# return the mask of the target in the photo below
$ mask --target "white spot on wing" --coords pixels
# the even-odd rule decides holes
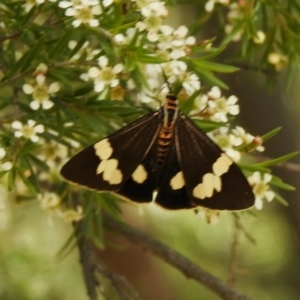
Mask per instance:
[[[230,166],[233,162],[232,161],[228,156],[223,153],[222,154],[216,161],[213,165],[212,168],[214,174],[218,176],[220,176],[228,171]]]
[[[178,172],[172,179],[171,178],[170,185],[173,190],[181,189],[185,184],[185,183],[182,171]]]
[[[147,172],[144,167],[144,166],[140,164],[133,173],[132,176],[131,176],[134,181],[140,184],[144,182],[147,178],[148,176]]]
[[[116,169],[113,173],[109,180],[107,181],[111,184],[118,184],[122,182],[123,175],[122,174],[120,170],[118,169]]]
[[[100,164],[99,164],[97,168],[96,173],[99,174],[103,173],[102,176],[103,176],[103,180],[108,182],[110,184],[118,184],[122,182],[122,180],[123,176],[121,171],[117,168],[118,166],[118,160],[114,159],[110,159],[106,160],[102,160]]]
[[[94,148],[97,156],[102,160],[106,160],[111,157],[111,156],[113,152],[113,148],[112,148],[110,143],[108,139],[109,138],[106,138],[102,140],[95,144],[94,143]]]
[[[117,168],[118,164],[118,160],[114,159],[110,159],[106,161],[106,164],[103,173],[103,178],[105,181],[109,181],[113,174]]]
[[[223,153],[221,155],[212,166],[213,173],[207,173],[203,176],[202,181],[202,182],[197,185],[193,190],[193,196],[199,199],[203,200],[206,198],[210,198],[214,195],[214,191],[219,192],[221,191],[222,187],[221,175],[225,174],[229,169],[231,164],[233,163],[232,160]]]
[[[107,160],[102,160],[100,164],[98,166],[96,172],[98,174],[102,173],[105,169],[107,162]]]

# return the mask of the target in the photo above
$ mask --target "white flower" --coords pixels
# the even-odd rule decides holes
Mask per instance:
[[[168,11],[165,6],[165,3],[163,2],[157,1],[153,1],[147,4],[142,7],[141,8],[141,13],[144,17],[148,17],[155,14],[157,16],[161,17],[165,17],[168,15]]]
[[[217,86],[213,86],[215,87],[212,87],[210,91],[207,94],[210,99],[217,99],[221,97],[222,96],[220,88]]]
[[[78,221],[84,217],[83,214],[83,210],[81,206],[77,206],[77,208],[76,210],[72,209],[69,209],[63,210],[59,212],[59,216],[66,222],[69,222]]]
[[[46,74],[45,73],[47,72],[48,68],[48,66],[44,63],[40,63],[37,67],[35,71],[35,72],[40,73]]]
[[[24,138],[29,139],[33,142],[37,142],[39,139],[39,138],[36,133],[40,133],[44,132],[44,127],[42,124],[36,125],[36,122],[33,120],[29,120],[28,119],[27,124],[23,125],[20,121],[15,121],[12,123],[12,127],[15,131],[14,133],[15,137],[19,138],[23,136]]]
[[[182,84],[182,85],[187,93],[190,95],[194,93],[196,91],[200,89],[200,83],[199,79],[196,74],[190,73],[186,73],[186,74],[183,79]]]
[[[110,6],[113,2],[113,0],[102,0],[102,4],[105,8],[106,7]]]
[[[222,127],[217,130],[216,130],[209,134],[225,153],[236,162],[240,160],[241,155],[239,151],[235,150],[234,147],[239,146],[241,145],[242,141],[241,139],[229,133],[229,131],[228,127]]]
[[[72,23],[73,26],[76,27],[80,26],[82,24],[87,24],[92,27],[96,27],[99,26],[99,20],[95,18],[95,16],[100,15],[102,12],[101,6],[97,4],[91,6],[91,4],[88,0],[82,1],[84,0],[81,0],[81,3],[72,7],[71,8],[71,4],[66,10],[64,15],[69,16],[76,18],[75,19]],[[69,1],[65,1],[63,2],[67,2]]]
[[[68,148],[64,145],[59,143],[54,140],[50,140],[52,141],[43,141],[42,146],[39,150],[41,152],[38,154],[38,158],[45,162],[52,160],[53,161],[57,159],[57,158],[62,159],[66,158],[68,154]]]
[[[45,192],[44,194],[40,194],[38,195],[38,199],[40,203],[42,210],[43,210],[48,213],[51,214],[57,213],[61,206],[61,200],[58,194],[51,192]]]
[[[94,79],[94,90],[97,92],[101,92],[107,86],[114,87],[118,85],[119,83],[119,79],[117,78],[117,74],[118,74],[123,70],[123,66],[122,64],[118,64],[113,67],[108,66],[108,59],[106,56],[102,56],[98,58],[98,63],[100,67],[101,68],[95,67],[93,67],[88,70],[88,76]]]
[[[171,81],[176,81],[178,76],[184,74],[185,74],[186,70],[187,70],[187,66],[185,62],[177,60],[172,60],[168,62],[161,65],[166,76],[168,77],[172,77]]]
[[[174,60],[163,65],[163,69],[164,69],[166,75],[168,74],[169,78],[169,82],[172,84],[177,83],[181,83],[187,94],[190,95],[194,93],[195,91],[199,90],[201,85],[199,79],[196,74],[188,72],[186,72],[187,67],[185,63],[183,62]]]
[[[0,161],[0,171],[1,171],[5,172],[10,170],[13,166],[11,161],[5,161],[7,162],[3,162],[1,163]]]
[[[205,7],[204,7],[207,12],[212,12],[216,3],[219,2],[220,4],[227,5],[229,2],[229,0],[210,0],[206,2]]]
[[[178,59],[187,55],[187,50],[190,46],[195,44],[196,40],[193,36],[186,37],[188,30],[186,26],[180,26],[177,30],[173,31],[169,45],[170,50],[169,57],[172,59]],[[168,31],[170,31],[170,28],[167,28],[167,30],[165,29],[162,30],[163,34],[168,35]],[[166,42],[166,37],[164,37],[165,41],[165,45],[163,44],[165,48],[167,47]],[[160,43],[158,46],[161,45]]]
[[[136,3],[136,6],[140,9],[149,5],[153,0],[131,0],[131,1]]]
[[[275,196],[274,192],[270,191],[268,183],[271,181],[272,177],[270,174],[266,173],[262,175],[260,172],[257,171],[252,174],[252,176],[248,177],[248,180],[251,186],[252,186],[253,192],[255,196],[255,208],[259,210],[263,209],[263,199],[265,199],[270,202],[274,197]]]
[[[266,35],[263,31],[259,30],[260,31],[257,31],[255,36],[253,38],[254,43],[259,44],[260,44],[264,43],[266,36]]]
[[[227,114],[233,115],[237,115],[239,112],[239,106],[235,103],[239,100],[238,99],[235,95],[230,96],[227,100],[225,97],[220,97],[221,95],[219,88],[215,87],[207,94],[212,98],[212,99],[208,101],[208,106],[213,113],[210,119],[216,122],[227,122],[228,120]],[[219,97],[220,98],[215,98],[215,97]]]
[[[261,152],[264,151],[264,147],[260,144],[255,143],[256,141],[254,140],[258,137],[255,137],[252,135],[246,132],[245,129],[239,126],[237,126],[233,129],[232,130],[232,135],[233,133],[236,137],[241,139],[242,140],[242,144],[245,145],[252,143],[255,145],[257,145],[255,148],[256,150]]]
[[[25,94],[32,94],[32,96],[34,100],[30,103],[30,107],[34,110],[37,110],[41,105],[43,109],[50,109],[53,105],[54,103],[48,98],[50,98],[50,94],[56,93],[60,88],[60,87],[58,82],[54,82],[52,83],[48,86],[45,82],[46,77],[41,74],[36,77],[36,85],[24,84],[22,88]]]
[[[153,1],[141,7],[141,13],[144,17],[145,18],[141,21],[136,23],[136,28],[140,31],[148,30],[147,31],[147,39],[152,42],[157,41],[159,37],[158,32],[161,28],[163,19],[167,16],[168,12],[166,8],[165,7],[165,3],[157,1]]]
[[[268,56],[268,61],[269,63],[274,65],[276,69],[276,70],[280,70],[286,65],[288,61],[287,57],[279,53],[275,52],[270,52]]]

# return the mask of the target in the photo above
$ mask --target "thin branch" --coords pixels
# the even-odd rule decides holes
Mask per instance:
[[[91,249],[91,245],[89,241],[84,237],[82,228],[83,226],[83,220],[73,224],[74,229],[77,233],[76,238],[77,236],[77,243],[79,251],[80,261],[82,268],[83,275],[88,295],[90,300],[98,300],[97,291],[97,287],[100,285],[98,280],[96,278],[95,274],[94,259],[93,250]]]
[[[141,245],[146,250],[159,257],[171,265],[179,270],[189,278],[192,278],[204,285],[212,291],[226,300],[250,300],[250,298],[239,293],[223,281],[204,270],[192,262],[186,257],[152,237],[128,225],[114,219],[106,214],[103,215],[104,226],[108,229],[116,232],[127,238],[131,242]]]
[[[107,279],[118,295],[118,299],[123,300],[141,300],[138,294],[127,281],[125,278],[108,270],[99,264],[94,254],[93,246],[91,241],[84,236],[83,228],[84,226],[84,221],[82,220],[73,224],[76,233],[78,249],[79,249],[80,261],[82,267],[83,275],[88,296],[90,300],[97,300],[100,283],[97,276],[97,273],[102,275],[106,279]]]
[[[98,272],[104,276],[104,278],[108,279],[110,283],[117,293],[120,300],[142,300],[139,296],[138,294],[127,281],[124,277],[109,271],[101,266],[100,264],[95,264],[95,267]]]

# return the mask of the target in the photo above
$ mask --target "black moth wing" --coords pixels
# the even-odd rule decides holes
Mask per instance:
[[[83,150],[70,159],[61,169],[61,174],[66,180],[86,187],[92,189],[102,191],[113,191],[118,193],[121,188],[130,178],[137,168],[147,155],[157,137],[161,122],[158,112],[154,112],[140,118],[117,131],[111,135],[88,147]],[[147,179],[145,185],[150,180],[152,175],[147,173]],[[138,187],[143,188],[143,183]],[[136,201],[133,196],[131,200]],[[121,195],[125,193],[120,192]]]
[[[254,205],[255,198],[252,190],[247,180],[242,172],[237,165],[233,163],[217,145],[189,119],[185,116],[181,115],[178,120],[178,124],[175,128],[175,133],[177,153],[179,157],[180,166],[182,170],[187,192],[193,205],[199,205],[210,209],[223,210],[241,210],[246,209]]]
[[[178,209],[184,209],[195,208],[195,205],[192,204],[188,193],[185,185],[180,184],[180,178],[177,182],[177,186],[174,186],[174,183],[170,181],[179,173],[182,171],[182,166],[180,165],[179,158],[177,150],[180,146],[175,144],[178,142],[174,133],[167,153],[167,154],[163,163],[160,168],[158,174],[159,178],[158,191],[155,202],[164,208],[173,210]],[[176,129],[176,123],[175,126]]]

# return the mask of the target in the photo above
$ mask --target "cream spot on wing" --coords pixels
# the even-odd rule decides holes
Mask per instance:
[[[228,171],[230,166],[233,162],[232,161],[228,156],[223,153],[222,154],[216,161],[213,165],[212,168],[214,174],[218,176],[220,176]]]
[[[98,166],[96,172],[96,174],[100,174],[101,173],[105,170],[107,162],[107,160],[102,160],[100,164]]]
[[[112,148],[110,143],[108,139],[109,138],[106,138],[102,140],[95,144],[94,143],[94,148],[97,156],[102,160],[106,160],[111,157],[111,156],[113,152],[113,148]]]
[[[201,183],[197,185],[193,190],[193,196],[202,200],[205,198],[205,192],[204,185]]]
[[[143,165],[139,165],[133,173],[132,176],[131,176],[134,181],[140,184],[144,182],[147,178],[148,176],[147,172],[144,167]]]
[[[106,161],[105,167],[103,173],[103,178],[105,181],[109,181],[115,171],[116,169],[117,171],[118,161],[119,160],[114,159],[110,159]]]
[[[173,190],[181,189],[185,184],[185,183],[182,171],[178,172],[172,179],[171,178],[170,185]]]
[[[210,198],[213,194],[214,188],[214,179],[215,175],[211,173],[208,173],[203,176],[203,180],[202,187],[204,191],[203,192],[205,196],[206,197]]]
[[[197,185],[193,190],[193,196],[200,199],[211,198],[215,192],[213,191],[220,192],[222,187],[221,175],[222,175],[228,171],[232,163],[233,163],[231,159],[223,153],[222,153],[220,157],[216,160],[212,167],[213,173],[207,173],[203,176],[202,181],[202,182]]]
[[[122,182],[123,175],[122,174],[120,170],[118,169],[116,169],[113,173],[109,180],[107,181],[111,184],[118,184]]]

